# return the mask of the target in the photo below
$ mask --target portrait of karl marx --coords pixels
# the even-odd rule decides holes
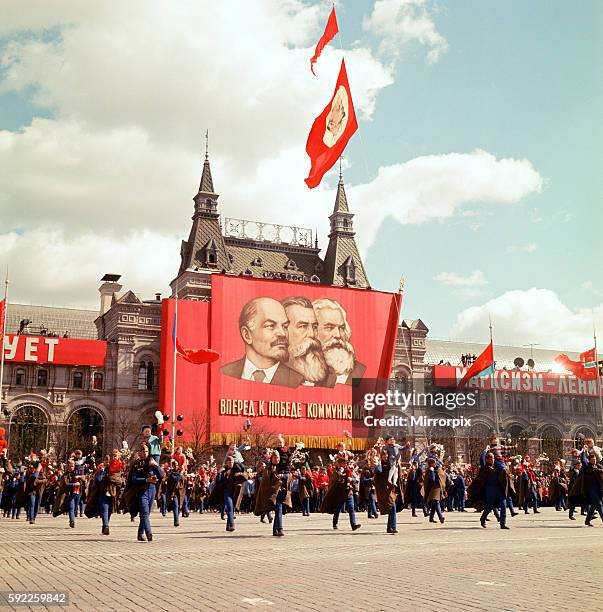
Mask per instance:
[[[351,330],[345,310],[337,301],[321,297],[313,302],[313,308],[316,315],[318,325],[317,330],[317,337],[322,347],[322,351],[326,362],[330,369],[330,373],[325,386],[334,386],[334,384],[342,384],[351,385],[354,378],[361,378],[366,370],[365,365],[357,361],[354,348],[350,342]]]

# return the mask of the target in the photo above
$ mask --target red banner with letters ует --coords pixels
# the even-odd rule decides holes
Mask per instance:
[[[46,364],[89,366],[105,366],[107,342],[99,340],[86,340],[80,339],[8,334],[4,338],[4,352],[5,360],[9,362],[26,363],[30,362]]]

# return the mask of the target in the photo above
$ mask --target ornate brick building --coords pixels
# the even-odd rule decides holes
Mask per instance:
[[[137,438],[141,423],[150,421],[158,408],[159,344],[161,325],[161,294],[145,300],[127,290],[123,292],[119,274],[107,274],[101,280],[99,311],[10,304],[6,332],[106,340],[108,344],[106,364],[102,368],[7,362],[0,397],[0,424],[8,430],[12,451],[16,454],[51,446],[61,455],[75,446],[88,447],[94,434],[105,451],[126,439],[131,445]],[[368,278],[356,245],[353,221],[341,176],[338,184],[324,259],[311,229],[224,218],[220,214],[209,161],[206,156],[194,205],[190,235],[181,245],[179,270],[171,284],[172,296],[180,299],[211,300],[211,274],[238,275],[316,284],[369,288]],[[470,431],[413,427],[403,433],[416,444],[442,439],[451,456],[470,461],[489,433],[497,428],[519,450],[559,454],[570,449],[578,435],[601,435],[601,412],[596,399],[577,396],[528,393],[498,393],[498,424],[494,416],[492,392],[482,392],[477,406],[471,411],[472,427]],[[433,366],[442,363],[459,366],[463,355],[482,352],[482,345],[428,339],[428,327],[420,320],[403,320],[399,327],[392,376],[404,390],[428,391],[433,385]],[[516,368],[515,357],[525,354],[525,347],[496,347],[498,368]],[[533,350],[537,370],[551,369],[556,351]],[[412,414],[443,415],[411,405]]]

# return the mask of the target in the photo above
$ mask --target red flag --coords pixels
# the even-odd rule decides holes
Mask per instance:
[[[210,349],[187,349],[183,348],[178,340],[176,340],[176,351],[179,356],[191,363],[199,365],[214,362],[219,358],[219,354],[217,352]]]
[[[311,70],[315,77],[314,66],[324,48],[333,38],[338,32],[338,26],[335,11],[334,5],[330,14],[323,34],[316,46],[314,55],[311,59]]]
[[[476,376],[486,376],[494,372],[494,364],[493,345],[492,341],[477,358],[465,374],[459,383],[458,387],[463,387],[468,381],[470,379]]]
[[[580,354],[580,360],[578,361],[571,360],[566,354],[560,354],[555,358],[555,362],[559,364],[572,373],[577,378],[585,380],[593,380],[597,378],[597,373],[595,349],[593,348]]]
[[[305,150],[311,159],[311,167],[309,176],[304,180],[310,189],[319,185],[324,175],[335,163],[343,152],[349,140],[358,127],[344,61],[342,60],[341,66],[334,93],[330,102],[315,120],[309,134]]]

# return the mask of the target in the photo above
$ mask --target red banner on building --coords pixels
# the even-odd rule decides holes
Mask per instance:
[[[511,370],[495,370],[493,376],[488,375],[482,378],[471,378],[467,384],[467,388],[475,388],[487,390],[491,390],[494,386],[498,391],[507,392],[538,393],[598,397],[597,380],[581,380],[569,375],[529,371]],[[456,387],[466,372],[468,368],[462,367],[435,365],[433,369],[434,382],[435,386],[450,387]]]
[[[219,353],[221,359],[209,365],[196,365],[178,359],[176,374],[176,412],[184,417],[181,424],[186,442],[227,443],[234,438],[240,440],[246,435],[283,434],[292,440],[303,440],[307,447],[332,448],[352,430],[352,379],[357,378],[388,378],[391,368],[399,309],[399,296],[380,292],[217,275],[212,275],[212,303],[183,300],[178,301],[177,339],[185,346],[210,347]],[[173,329],[175,300],[163,301],[161,349],[160,404],[162,412],[171,414],[173,391]]]
[[[208,424],[209,384],[208,366],[195,364],[180,358],[176,366],[176,414],[184,415],[184,420],[176,425],[185,431],[184,437],[188,442],[200,444],[207,441],[209,436]],[[161,359],[160,366],[160,408],[163,413],[171,416],[174,387],[174,322],[176,299],[164,299],[162,305],[162,328],[160,350]],[[188,300],[178,300],[177,337],[179,344],[189,347],[209,347],[210,303]]]
[[[4,338],[4,352],[5,360],[9,362],[50,364],[88,366],[105,366],[107,342],[98,340],[88,340],[68,338],[8,334]]]
[[[220,360],[211,366],[210,417],[211,440],[215,443],[226,442],[232,435],[242,435],[247,428],[256,433],[282,433],[295,439],[303,439],[307,447],[333,447],[352,427],[352,379],[357,378],[388,378],[391,367],[399,307],[398,296],[382,292],[213,275],[212,283],[211,347],[221,355]]]

